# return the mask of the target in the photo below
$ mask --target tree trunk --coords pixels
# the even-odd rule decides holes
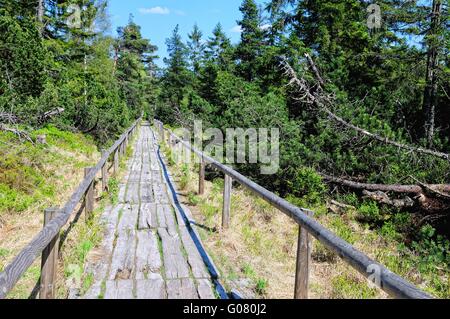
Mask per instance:
[[[430,29],[428,35],[427,69],[426,74],[426,85],[424,95],[424,103],[423,107],[425,114],[425,132],[428,144],[428,146],[432,146],[435,132],[435,121],[437,93],[437,69],[439,61],[438,51],[439,45],[436,38],[438,36],[441,17],[442,4],[441,0],[433,0],[433,4]]]
[[[44,19],[45,7],[44,0],[38,0],[37,11],[37,19],[39,23],[39,32],[42,34],[44,27],[43,21]]]

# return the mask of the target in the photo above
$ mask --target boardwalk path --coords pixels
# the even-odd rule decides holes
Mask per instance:
[[[106,209],[102,217],[105,227],[104,238],[99,251],[95,251],[96,258],[90,258],[86,271],[93,274],[94,284],[83,298],[90,299],[102,298],[109,299],[211,299],[215,298],[211,276],[191,235],[179,210],[171,197],[171,193],[163,173],[164,171],[158,157],[156,139],[147,122],[141,127],[134,149],[134,153],[128,164],[128,170],[119,191],[119,205]]]

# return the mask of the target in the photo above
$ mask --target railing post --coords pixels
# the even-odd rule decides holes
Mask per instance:
[[[102,169],[102,190],[103,192],[107,191],[108,185],[108,159],[103,166]],[[105,155],[106,157],[107,152],[106,150],[102,150],[102,159]]]
[[[309,233],[305,229],[300,226],[299,229],[298,241],[297,258],[296,268],[295,285],[295,292],[294,299],[308,299],[309,281],[310,274],[311,254],[312,245],[311,241],[311,237]],[[313,213],[309,211],[308,216],[312,217]]]
[[[55,288],[57,269],[58,260],[59,238],[59,233],[52,240],[47,247],[43,250],[42,254],[41,265],[40,288],[39,299],[55,299],[56,286]],[[53,219],[55,218],[60,211],[59,208],[51,208],[45,210],[44,215],[44,227]]]
[[[232,178],[226,174],[225,175],[224,187],[223,198],[223,203],[222,224],[222,228],[224,229],[228,229],[230,224],[230,216],[231,202],[232,182]]]
[[[85,195],[85,212],[86,220],[89,220],[93,211],[94,211],[94,181],[92,181]],[[90,173],[93,168],[89,167],[85,168],[84,175],[85,173],[85,177]]]
[[[200,161],[199,170],[199,188],[198,193],[199,195],[203,195],[204,194],[205,176],[205,168],[206,164],[203,158],[203,156]]]
[[[119,171],[119,149],[116,149],[114,153],[114,166],[113,164],[114,172],[114,176],[118,177],[117,176]]]

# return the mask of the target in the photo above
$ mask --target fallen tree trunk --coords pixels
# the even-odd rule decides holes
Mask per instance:
[[[324,180],[328,182],[360,191],[364,198],[368,198],[379,203],[400,208],[411,208],[416,207],[428,214],[442,213],[442,212],[450,209],[450,184],[441,184],[429,185],[421,183],[420,185],[397,185],[373,184],[357,182],[346,179],[331,176],[324,174],[320,174]],[[391,198],[387,193],[393,193],[397,195],[405,195],[401,198]]]
[[[418,195],[421,194],[426,193],[426,189],[430,189],[439,192],[450,193],[450,184],[418,185],[395,185],[378,184],[362,183],[353,181],[346,179],[335,177],[320,173],[324,180],[342,185],[354,189],[372,191],[377,191],[398,193],[405,194],[414,194]]]

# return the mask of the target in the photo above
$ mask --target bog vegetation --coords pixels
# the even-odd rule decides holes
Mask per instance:
[[[202,120],[205,128],[279,128],[281,133],[280,168],[276,175],[262,175],[255,165],[236,165],[236,169],[271,190],[301,206],[318,207],[333,216],[322,219],[351,244],[363,235],[357,232],[368,229],[385,238],[394,256],[409,256],[402,266],[397,260],[389,264],[402,274],[409,267],[418,267],[422,270],[413,281],[418,284],[426,280],[432,292],[439,296],[449,297],[450,229],[450,56],[449,0],[412,1],[376,0],[381,9],[381,26],[372,29],[368,23],[368,2],[359,0],[267,0],[264,6],[258,6],[254,0],[243,0],[240,10],[241,41],[233,44],[219,22],[213,30],[200,30],[196,24],[186,38],[176,26],[167,42],[169,54],[162,69],[155,65],[157,48],[149,40],[142,37],[140,28],[131,17],[128,25],[119,28],[117,38],[106,35],[109,25],[106,0],[0,0],[0,198],[0,224],[4,215],[24,212],[35,202],[54,195],[55,190],[45,182],[49,177],[33,162],[22,163],[20,158],[32,158],[40,154],[27,155],[40,134],[70,143],[64,147],[77,149],[79,144],[64,134],[81,133],[102,146],[110,142],[138,116],[156,117],[169,125],[191,127],[194,120]],[[205,201],[190,194],[192,204],[204,206],[204,214],[214,216],[214,211]],[[82,9],[79,23],[68,25],[75,5]],[[265,291],[267,283],[247,268],[246,272],[258,282],[260,292]],[[10,144],[22,145],[17,152],[10,152]],[[189,167],[179,167],[183,177],[189,173]],[[190,178],[185,176],[181,184],[188,186]],[[27,185],[17,184],[18,179],[27,181]],[[347,225],[351,221],[359,225],[351,228]]]

